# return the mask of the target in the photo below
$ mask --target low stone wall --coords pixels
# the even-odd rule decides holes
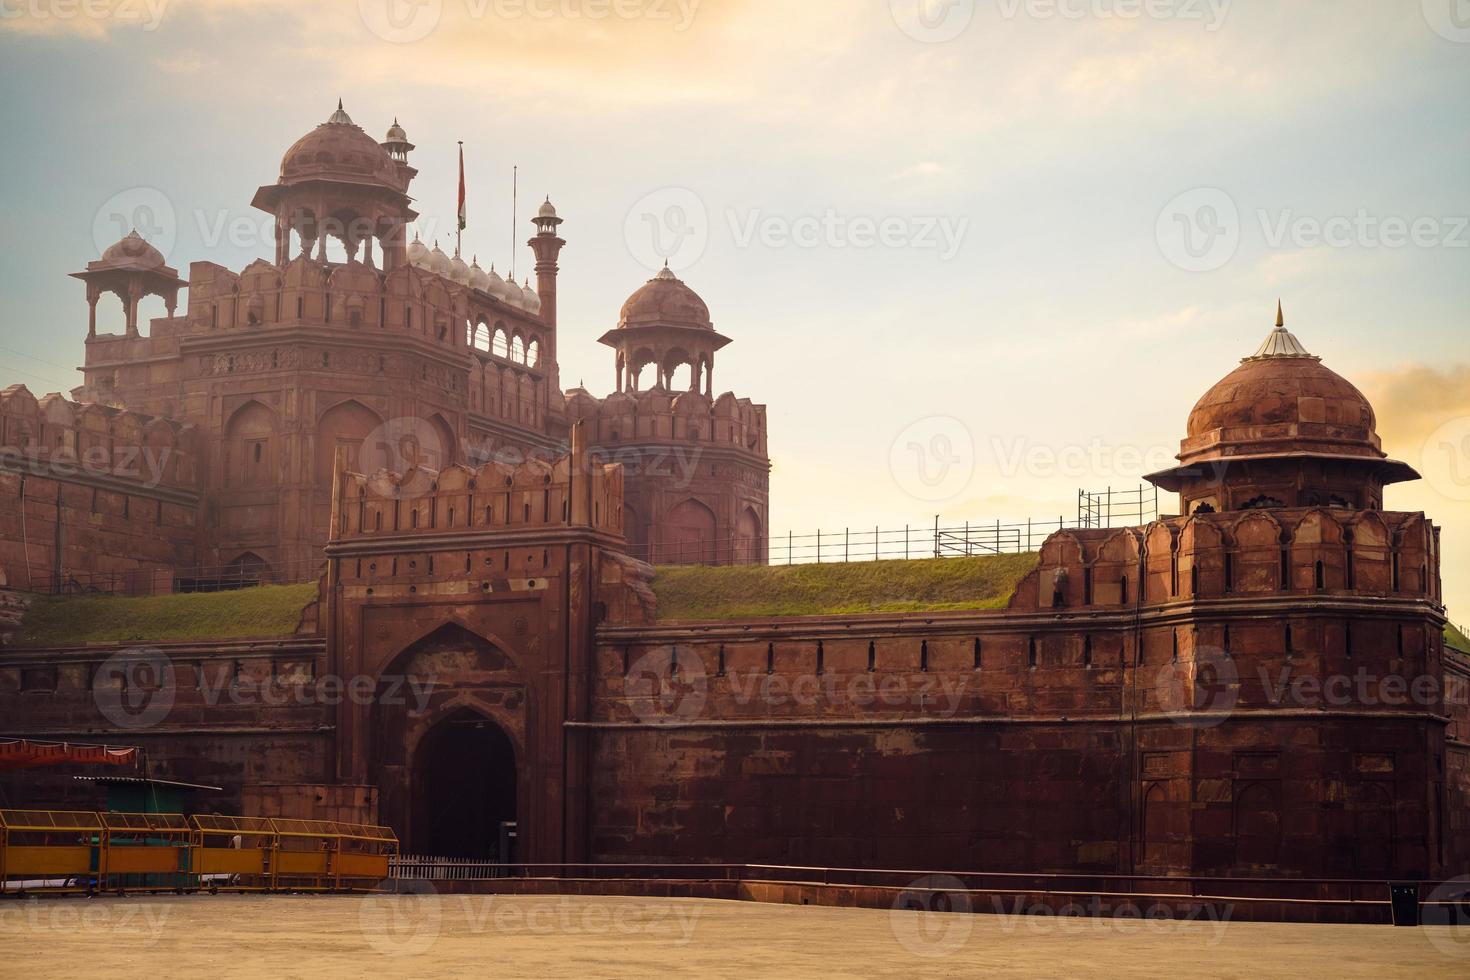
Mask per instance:
[[[779,904],[986,914],[1201,921],[1210,922],[1248,921],[1350,924],[1390,924],[1392,920],[1386,883],[1382,901],[1342,901],[1281,898],[1195,897],[1165,894],[1076,891],[964,890],[933,888],[726,879],[690,880],[657,879],[506,878],[474,881],[431,881],[435,892],[457,894],[556,895],[721,899]],[[420,890],[398,881],[400,891]]]

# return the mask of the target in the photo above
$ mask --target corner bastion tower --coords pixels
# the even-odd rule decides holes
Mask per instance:
[[[29,519],[0,545],[0,575],[13,584],[164,592],[221,577],[257,581],[304,581],[318,576],[325,560],[334,460],[345,449],[353,471],[428,469],[565,455],[572,424],[587,419],[592,448],[628,464],[630,534],[636,554],[658,561],[759,560],[765,549],[768,468],[764,407],[711,388],[712,353],[727,341],[714,333],[704,303],[670,273],[641,288],[624,308],[619,330],[627,331],[635,360],[656,351],[660,377],[646,392],[618,392],[601,404],[581,389],[562,394],[558,364],[557,284],[561,218],[548,198],[531,221],[535,279],[519,282],[408,235],[415,220],[408,134],[396,120],[379,142],[355,124],[340,104],[334,113],[285,151],[276,182],[258,188],[251,204],[271,216],[273,253],[236,272],[209,261],[193,261],[184,279],[134,230],[83,271],[90,313],[82,383],[69,402],[57,395],[38,400],[18,385],[0,397],[5,446],[42,458],[44,477],[21,484]],[[177,455],[159,475],[44,465],[87,448],[117,455],[144,445]],[[111,292],[127,313],[123,334],[97,333],[97,302]],[[666,389],[679,362],[698,368],[704,388],[676,394]],[[137,304],[149,294],[164,297],[167,315],[140,326]],[[178,293],[187,287],[187,308],[176,312]]]

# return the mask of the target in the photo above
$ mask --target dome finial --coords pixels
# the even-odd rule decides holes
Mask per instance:
[[[1278,307],[1275,326],[1278,328],[1284,327],[1284,318],[1281,298],[1278,298]]]

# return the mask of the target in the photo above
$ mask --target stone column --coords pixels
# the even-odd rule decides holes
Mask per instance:
[[[89,309],[89,313],[88,340],[95,339],[96,335],[96,314],[97,304],[100,298],[100,289],[88,283],[87,290],[87,298]]]

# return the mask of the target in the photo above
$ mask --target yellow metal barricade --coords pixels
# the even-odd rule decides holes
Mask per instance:
[[[99,871],[99,888],[119,893],[130,891],[182,891],[198,887],[190,869],[193,832],[185,816],[178,814],[105,812],[100,815],[104,831],[104,845]]]
[[[267,891],[273,889],[277,838],[273,822],[268,818],[215,815],[197,815],[190,818],[193,831],[193,846],[191,852],[191,869],[201,888],[210,890]]]
[[[281,890],[326,891],[335,889],[337,859],[341,837],[334,822],[287,818],[271,818],[271,823],[276,834],[276,849],[274,865],[274,887]]]
[[[340,836],[336,870],[336,889],[341,890],[373,890],[379,888],[389,878],[391,858],[398,853],[398,840],[395,833],[389,828],[378,826],[340,823],[336,825]]]
[[[0,809],[0,881],[6,892],[38,891],[181,891],[197,889],[247,891],[361,891],[378,889],[388,879],[399,844],[393,829],[379,826],[307,819],[113,812],[37,811]]]
[[[99,814],[91,812],[0,809],[0,886],[7,892],[75,891],[90,892],[95,886],[99,864],[105,845],[105,834]]]

